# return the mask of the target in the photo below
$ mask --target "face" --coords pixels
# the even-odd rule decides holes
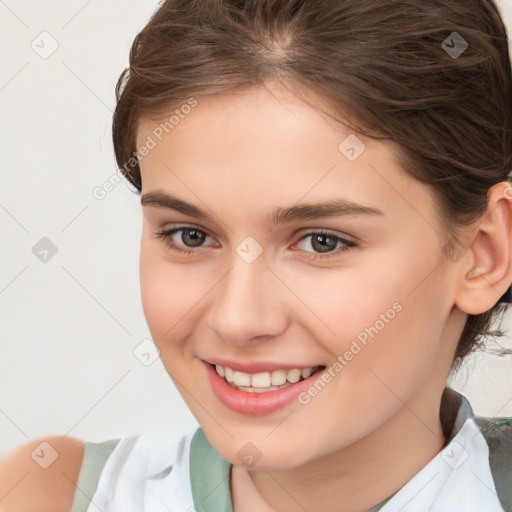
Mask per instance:
[[[395,146],[363,137],[346,139],[354,133],[281,87],[255,89],[234,95],[201,97],[162,137],[161,121],[142,119],[137,132],[137,148],[154,145],[141,161],[143,209],[140,272],[143,311],[165,367],[189,407],[217,451],[234,464],[242,464],[237,452],[249,441],[259,449],[259,468],[291,468],[351,445],[381,426],[403,407],[403,403],[445,379],[455,346],[446,327],[454,301],[454,278],[449,267],[440,272],[438,264],[442,245],[435,200],[429,188],[407,176],[396,164]],[[206,362],[219,359],[240,363],[276,363],[276,367],[301,368],[324,365],[324,373],[314,374],[300,396],[272,410],[250,409],[256,395],[244,392],[245,410],[232,410],[213,391]],[[329,215],[326,208],[318,207],[272,218],[274,210],[345,201],[345,207]],[[195,208],[169,208],[155,196],[171,195]],[[210,216],[194,215],[199,208]],[[323,385],[314,385],[321,374]]]

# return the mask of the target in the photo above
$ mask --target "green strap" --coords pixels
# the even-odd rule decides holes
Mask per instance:
[[[233,512],[233,508],[230,490],[230,473],[232,464],[221,456],[214,448],[206,437],[200,426],[196,431],[191,441],[190,450],[190,474],[191,484],[194,506],[197,512],[210,512],[214,511]]]
[[[72,505],[71,512],[86,512],[92,497],[96,491],[100,475],[108,458],[121,439],[115,439],[97,443],[89,442],[85,442],[85,446],[84,455],[79,475]]]

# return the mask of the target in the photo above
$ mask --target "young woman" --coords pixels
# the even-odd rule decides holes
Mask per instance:
[[[117,163],[126,177],[140,193],[144,219],[140,258],[140,277],[144,312],[161,360],[201,427],[172,444],[166,437],[145,434],[98,443],[60,440],[60,463],[34,481],[30,499],[22,484],[5,498],[2,510],[142,511],[285,512],[512,511],[512,428],[510,417],[476,418],[467,399],[446,385],[448,377],[492,332],[491,324],[504,309],[502,301],[512,281],[512,188],[507,184],[512,166],[512,80],[506,29],[492,0],[279,0],[166,0],[134,41],[128,68],[119,79],[113,133]],[[2,466],[13,484],[28,471],[29,444]]]

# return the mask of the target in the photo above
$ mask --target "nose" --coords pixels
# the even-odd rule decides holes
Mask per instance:
[[[280,335],[286,328],[288,314],[285,304],[285,287],[268,267],[266,259],[261,254],[253,263],[248,263],[234,252],[231,269],[212,291],[213,298],[208,316],[208,324],[215,334],[224,341],[235,345],[244,345],[255,338],[264,339],[270,339]]]

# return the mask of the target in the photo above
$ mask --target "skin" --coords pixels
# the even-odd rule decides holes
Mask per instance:
[[[433,191],[409,177],[398,166],[396,145],[359,136],[367,149],[352,163],[337,148],[352,131],[304,102],[281,84],[229,95],[198,97],[198,105],[141,160],[142,194],[161,190],[215,214],[214,222],[152,205],[144,205],[139,274],[144,314],[164,366],[215,449],[249,478],[252,490],[272,511],[359,511],[369,509],[402,487],[440,451],[445,441],[439,418],[440,401],[459,337],[468,315],[490,310],[511,282],[511,195],[505,182],[491,188],[489,207],[482,219],[462,232],[467,248],[459,259],[441,264],[443,242]],[[396,302],[403,307],[307,406],[296,402],[268,415],[248,416],[229,410],[215,397],[200,361],[218,356],[241,361],[277,361],[309,366],[331,364],[348,350],[358,334],[379,319]],[[348,215],[268,225],[263,217],[277,207],[341,198],[380,209],[384,215]],[[357,247],[340,252],[340,241],[324,260],[309,257],[324,254],[312,235],[321,228],[359,243]],[[202,244],[196,247],[185,229],[171,236],[178,248],[195,251],[184,255],[168,247],[155,233],[177,227],[199,230],[206,235]],[[247,480],[232,476],[231,489],[236,512],[256,510],[246,498]],[[249,235],[263,247],[263,253],[250,265],[236,253],[236,247]],[[249,441],[262,453],[255,466],[247,467],[236,453]],[[142,118],[137,131],[137,148],[142,146],[159,122]]]
[[[17,448],[11,453],[0,458],[0,512],[69,512],[76,490],[76,486],[84,453],[84,442],[76,438],[53,436],[31,440]],[[38,453],[50,453],[46,446],[41,443],[47,443],[52,449],[57,455],[51,466],[44,467],[36,463]]]

